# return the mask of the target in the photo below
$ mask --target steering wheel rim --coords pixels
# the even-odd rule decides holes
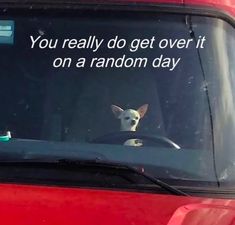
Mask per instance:
[[[126,141],[130,139],[140,139],[155,142],[153,143],[161,144],[166,147],[171,148],[177,149],[178,150],[182,148],[177,144],[168,138],[160,136],[145,134],[133,131],[119,131],[121,132],[116,132],[107,134],[96,138],[91,141],[91,143],[102,144],[122,144]]]

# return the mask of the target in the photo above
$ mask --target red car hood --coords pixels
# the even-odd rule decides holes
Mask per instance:
[[[84,225],[190,225],[230,225],[235,224],[235,201],[188,197],[181,197],[170,195],[164,195],[140,193],[112,191],[93,190],[74,188],[63,188],[47,187],[12,185],[0,185],[0,223],[6,225],[11,225],[15,224],[20,225]]]

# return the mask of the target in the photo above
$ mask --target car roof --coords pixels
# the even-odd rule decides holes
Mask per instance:
[[[179,5],[184,7],[187,6],[206,7],[212,8],[212,9],[216,10],[221,11],[235,18],[235,0],[119,0],[118,2],[126,3],[127,2],[146,3],[164,4]],[[106,0],[109,2],[117,2],[117,0]]]
[[[42,5],[51,4],[55,5],[57,4],[61,6],[64,4],[73,6],[77,4],[90,4],[88,3],[102,4],[106,3],[111,4],[115,3],[116,4],[120,3],[121,4],[136,3],[136,5],[142,4],[146,4],[169,5],[186,7],[190,6],[210,8],[214,10],[219,10],[217,11],[222,12],[234,18],[235,20],[235,0],[69,0],[71,1],[65,0],[29,0],[25,1],[13,0],[0,0],[0,8],[2,4],[13,4],[13,6],[19,5],[20,6],[27,4],[27,5],[32,4]]]

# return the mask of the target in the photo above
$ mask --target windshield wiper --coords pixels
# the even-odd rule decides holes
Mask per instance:
[[[117,162],[112,162],[100,160],[96,160],[76,159],[53,159],[49,160],[45,159],[20,159],[18,160],[14,160],[0,161],[0,166],[11,166],[28,167],[32,168],[39,167],[53,166],[54,165],[65,168],[63,167],[73,167],[77,168],[82,167],[96,167],[103,169],[107,169],[109,168],[113,170],[119,170],[133,173],[141,176],[152,182],[154,184],[171,193],[175,195],[185,196],[189,196],[188,194],[174,187],[147,173],[142,170],[137,169],[136,167],[124,164]]]

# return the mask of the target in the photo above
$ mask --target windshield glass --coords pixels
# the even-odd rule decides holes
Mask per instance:
[[[88,156],[100,156],[109,161],[117,161],[133,165],[140,165],[159,178],[181,183],[186,180],[208,182],[218,185],[227,184],[235,181],[235,153],[234,148],[235,126],[234,108],[235,56],[235,32],[232,26],[220,19],[198,16],[147,13],[93,12],[79,12],[75,15],[33,15],[28,16],[0,15],[0,90],[1,96],[0,129],[3,137],[9,130],[12,138],[7,142],[0,142],[0,151],[29,151],[36,154],[43,153],[52,156],[60,152],[65,157],[70,154]]]

